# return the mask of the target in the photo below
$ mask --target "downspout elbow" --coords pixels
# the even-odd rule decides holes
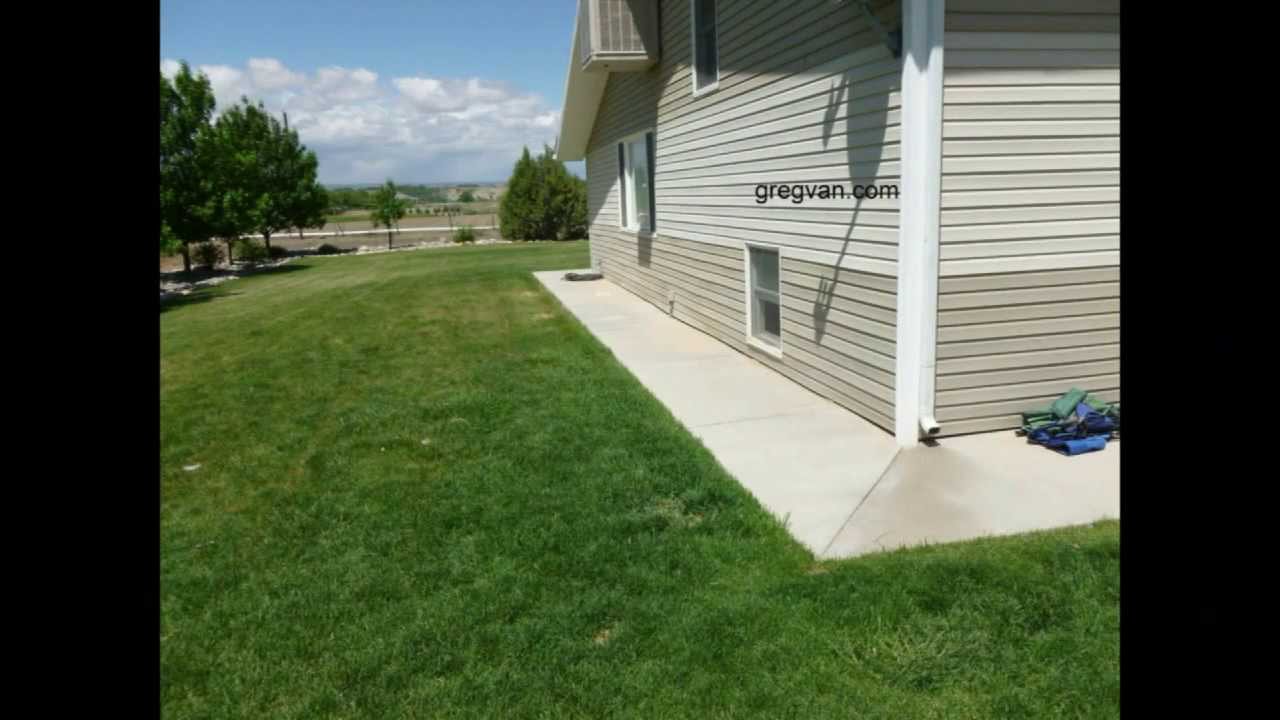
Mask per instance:
[[[937,435],[940,431],[940,426],[935,418],[931,415],[922,415],[920,419],[920,427],[923,435],[927,437],[932,437]]]

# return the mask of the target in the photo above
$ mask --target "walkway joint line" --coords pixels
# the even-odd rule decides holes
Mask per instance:
[[[886,465],[877,478],[858,503],[850,514],[833,535],[822,550],[817,556],[818,559],[822,559],[846,527],[848,527],[854,516],[863,505],[878,486],[897,460],[901,452],[901,448],[898,448],[893,456]]]

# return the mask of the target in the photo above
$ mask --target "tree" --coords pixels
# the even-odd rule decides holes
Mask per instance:
[[[397,197],[398,191],[394,183],[390,179],[374,193],[372,212],[373,228],[384,226],[388,229],[388,249],[392,248],[392,229],[398,226],[398,221],[405,216],[405,203]]]
[[[241,103],[231,107],[220,115],[209,134],[205,152],[207,173],[215,187],[215,234],[227,244],[229,262],[235,243],[241,236],[261,227],[261,211],[271,193],[268,172],[271,128],[270,117],[263,107],[250,104],[247,98],[242,98]],[[275,230],[269,226],[267,232]]]
[[[304,227],[323,228],[326,223],[326,214],[329,207],[329,196],[317,180],[318,162],[316,155],[300,143],[297,132],[289,128],[287,114],[284,114],[282,127],[276,136],[281,159],[283,178],[281,183],[282,203],[285,217],[298,232],[301,241]]]
[[[515,165],[505,193],[499,202],[499,223],[501,236],[518,240],[568,239],[586,236],[586,182],[571,175],[549,147],[535,160],[526,147]]]
[[[520,158],[516,162],[508,182],[507,191],[499,202],[499,229],[502,237],[515,240],[536,239],[538,235],[534,217],[537,187],[536,169],[527,147],[525,147]]]
[[[468,203],[475,202],[475,197],[473,191],[469,189],[462,191],[459,196],[459,202]]]
[[[298,230],[299,240],[303,240],[303,228],[315,228],[319,229],[325,226],[330,206],[330,201],[327,191],[318,183],[314,183],[298,194],[289,212],[293,226]],[[310,154],[313,159],[315,154]]]
[[[209,155],[213,160],[210,172],[218,187],[218,235],[227,241],[229,252],[236,238],[252,230],[262,235],[265,247],[270,251],[272,235],[288,228],[323,227],[329,203],[327,195],[316,179],[318,164],[315,154],[302,145],[295,130],[289,128],[287,115],[282,122],[269,114],[260,101],[256,106],[243,97],[241,102],[223,113],[214,124]]]
[[[193,76],[187,63],[183,62],[172,83],[160,73],[160,151],[159,184],[161,231],[161,243],[176,243],[181,249],[185,273],[191,270],[190,244],[205,242],[215,235],[215,191],[211,179],[206,170],[207,158],[202,151],[210,131],[210,120],[216,105],[210,82],[204,74]]]

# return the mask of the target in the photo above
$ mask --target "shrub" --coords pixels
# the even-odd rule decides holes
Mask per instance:
[[[321,255],[328,255],[339,254],[343,251],[337,247],[328,243],[326,243],[319,246],[316,252]]]
[[[194,246],[192,254],[192,257],[196,264],[212,269],[218,264],[223,261],[225,254],[221,246],[213,242],[204,242]]]
[[[267,250],[264,244],[255,240],[247,238],[242,238],[235,243],[235,249],[234,256],[243,262],[260,262],[268,258]]]
[[[453,241],[456,243],[471,243],[475,241],[475,233],[473,229],[470,225],[462,225],[453,233]]]
[[[268,257],[271,259],[280,259],[288,256],[288,250],[285,248],[278,245],[272,245],[268,250]]]
[[[534,159],[525,147],[507,184],[507,190],[499,202],[498,217],[501,236],[510,240],[542,240],[571,239],[583,237],[586,231],[586,182],[570,174],[561,161],[555,159],[550,148],[545,148],[543,153]]]

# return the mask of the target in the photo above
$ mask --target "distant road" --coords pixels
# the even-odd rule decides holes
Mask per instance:
[[[316,237],[342,237],[358,235],[384,235],[389,231],[383,228],[374,230],[351,230],[347,231],[331,230],[312,232],[306,232],[302,234],[303,238]],[[420,226],[416,227],[398,228],[390,231],[394,234],[428,232],[450,232],[456,229],[448,226]],[[273,234],[272,238],[297,238],[298,234],[294,232],[282,232]],[[474,230],[496,229],[496,226],[470,226]],[[249,234],[241,237],[262,238],[262,234]]]

